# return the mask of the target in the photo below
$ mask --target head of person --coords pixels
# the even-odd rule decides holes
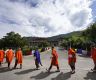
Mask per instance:
[[[21,50],[20,46],[18,49],[19,50]]]
[[[54,47],[53,45],[51,49],[52,49],[53,51]]]

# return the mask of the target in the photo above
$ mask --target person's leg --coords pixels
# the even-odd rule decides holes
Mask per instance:
[[[72,66],[72,74],[76,73],[75,72],[75,63],[73,61]]]
[[[17,65],[18,60],[16,58],[15,62],[14,69],[18,66]]]
[[[0,67],[2,65],[0,61]]]
[[[68,65],[70,65],[72,71],[71,72],[72,74],[75,73],[75,65],[76,64],[72,63]]]
[[[20,69],[22,69],[22,64],[20,64]]]
[[[8,62],[8,68],[10,68],[10,62]]]
[[[71,69],[72,71],[73,69],[73,67],[70,63],[69,65]]]
[[[52,64],[51,64],[48,70],[49,73],[52,67]]]
[[[39,67],[39,65],[36,59],[35,61],[36,69],[40,68]]]
[[[96,62],[94,62],[94,70],[96,70]]]
[[[75,63],[73,63],[73,70],[75,70]]]
[[[96,71],[96,63],[93,59],[94,64],[94,68],[90,70],[94,71],[92,72]]]
[[[60,72],[59,65],[57,65],[57,71]]]

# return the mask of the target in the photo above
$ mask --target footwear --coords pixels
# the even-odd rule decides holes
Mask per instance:
[[[46,69],[48,73],[49,71],[50,73],[50,70]]]
[[[40,68],[36,68],[36,70],[40,70]]]
[[[58,72],[60,72],[60,70],[55,71]]]
[[[75,72],[75,70],[74,70],[70,73],[74,74]]]

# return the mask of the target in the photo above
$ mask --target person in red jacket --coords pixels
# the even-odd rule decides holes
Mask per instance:
[[[46,71],[50,72],[50,71],[52,67],[52,66],[56,66],[57,68],[57,72],[60,72],[58,61],[58,56],[57,52],[53,46],[52,49],[52,55],[51,64],[48,70]]]
[[[96,49],[94,44],[91,49],[91,57],[93,60],[94,64],[94,68],[90,70],[94,71],[92,72],[96,71]]]
[[[2,63],[4,58],[4,50],[0,50],[0,67]]]
[[[69,48],[68,53],[68,62],[72,70],[71,72],[72,74],[75,73],[75,67],[76,59],[76,55],[75,51],[71,48]]]

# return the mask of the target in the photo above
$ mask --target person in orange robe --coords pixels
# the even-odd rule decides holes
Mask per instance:
[[[75,51],[71,48],[69,48],[68,53],[68,62],[72,70],[71,72],[72,74],[75,73],[75,67],[76,59],[76,55]]]
[[[4,58],[4,50],[0,50],[0,67],[2,63]]]
[[[7,51],[6,56],[7,61],[8,65],[9,70],[10,69],[10,65],[14,56],[13,50],[11,48]]]
[[[57,72],[60,72],[58,61],[58,55],[54,47],[52,47],[52,57],[50,58],[52,58],[50,67],[49,68],[47,71],[50,72],[50,71],[52,67],[52,66],[56,66],[57,68]]]
[[[20,48],[16,51],[15,55],[16,59],[15,61],[14,70],[16,68],[17,64],[20,64],[20,69],[22,69],[22,58],[23,60],[21,48]]]
[[[92,72],[96,71],[96,49],[94,45],[93,44],[91,51],[91,57],[93,60],[94,64],[94,68],[90,70],[94,71]]]

